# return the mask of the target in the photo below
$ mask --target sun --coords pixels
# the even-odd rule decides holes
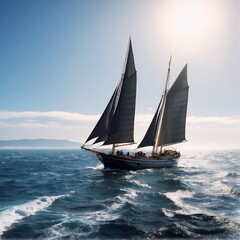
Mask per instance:
[[[225,13],[228,6],[226,2],[219,0],[204,1],[202,0],[174,0],[158,2],[155,9],[150,13],[155,16],[154,18],[155,25],[153,30],[158,34],[160,41],[164,39],[169,46],[170,44],[173,52],[176,48],[180,48],[183,50],[188,50],[192,52],[196,51],[201,52],[207,46],[212,47],[214,43],[218,42],[218,39],[225,37],[222,34],[224,28],[226,27],[227,17]]]
[[[179,2],[178,2],[173,6],[171,10],[172,14],[171,13],[172,16],[169,21],[169,26],[173,37],[182,38],[186,40],[190,38],[195,41],[200,38],[202,38],[202,34],[203,35],[207,34],[208,28],[207,23],[209,19],[207,9],[205,9],[203,5],[200,5],[200,2],[196,1],[188,1],[184,3],[186,4],[179,4]]]

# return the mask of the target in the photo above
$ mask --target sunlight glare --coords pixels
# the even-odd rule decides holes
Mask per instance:
[[[164,1],[158,4],[151,14],[156,24],[154,27],[157,35],[158,32],[158,39],[155,41],[165,41],[166,46],[169,46],[173,51],[180,50],[186,54],[188,50],[192,54],[198,54],[202,51],[210,49],[215,47],[216,42],[223,42],[225,38],[224,30],[227,26],[228,20],[227,12],[228,6],[226,2],[219,0],[204,1],[198,0],[173,0],[171,1]]]
[[[207,15],[205,11],[204,12],[202,8],[200,8],[196,1],[193,1],[185,5],[175,5],[175,6],[172,11],[173,11],[172,17],[170,21],[170,28],[172,32],[172,35],[179,37],[190,37],[190,36],[195,40],[199,38],[203,32],[207,29],[203,27],[206,23]]]

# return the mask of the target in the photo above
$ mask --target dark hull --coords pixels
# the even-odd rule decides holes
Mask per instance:
[[[128,170],[133,170],[152,169],[168,167],[172,167],[176,165],[177,163],[177,159],[163,159],[159,158],[141,157],[136,157],[120,156],[109,154],[97,153],[101,162],[102,162],[105,168],[113,169]]]

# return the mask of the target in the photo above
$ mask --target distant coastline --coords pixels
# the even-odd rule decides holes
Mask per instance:
[[[0,149],[26,149],[62,149],[60,148],[67,149],[79,149],[81,145],[81,143],[67,140],[47,139],[21,139],[17,140],[0,140]]]

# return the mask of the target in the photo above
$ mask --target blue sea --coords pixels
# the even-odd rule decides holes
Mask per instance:
[[[79,150],[0,150],[0,239],[144,239],[169,238],[240,239],[240,151],[207,151],[183,152],[178,165],[173,168],[166,168],[154,170],[128,171],[117,171],[105,170],[96,156],[90,153]]]

